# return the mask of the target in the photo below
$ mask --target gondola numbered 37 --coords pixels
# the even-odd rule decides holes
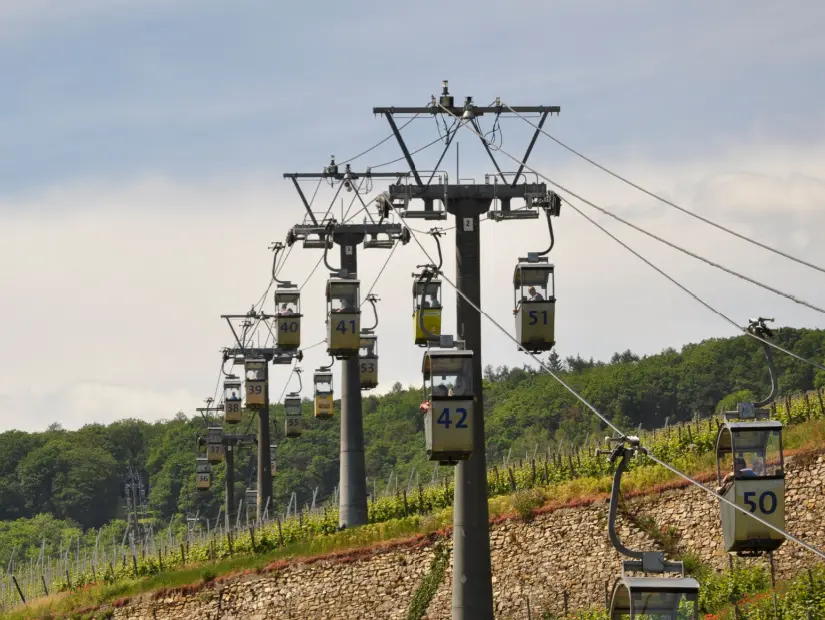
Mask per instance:
[[[223,428],[218,426],[219,427],[209,427],[207,430],[206,445],[207,443],[207,458],[209,463],[217,463],[222,461],[224,456],[223,435]]]
[[[427,350],[424,355],[422,365],[424,403],[421,408],[424,416],[425,441],[428,458],[443,465],[456,465],[458,461],[470,459],[473,447],[474,387],[472,379],[473,351],[468,350],[450,349],[452,350]]]

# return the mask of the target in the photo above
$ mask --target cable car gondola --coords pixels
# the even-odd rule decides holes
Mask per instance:
[[[242,417],[241,382],[238,378],[233,375],[228,377],[224,382],[224,421],[228,424],[236,424],[241,421]]]
[[[285,420],[285,436],[288,438],[294,438],[299,437],[302,433],[303,426],[302,407],[302,401],[300,395],[302,388],[301,369],[296,366],[293,371],[293,374],[297,375],[299,382],[299,389],[286,395],[284,400]]]
[[[785,505],[785,480],[781,422],[769,419],[770,411],[767,407],[777,397],[778,385],[770,346],[762,341],[771,379],[771,392],[764,400],[754,403],[738,403],[736,411],[724,412],[725,421],[719,428],[716,445],[718,487],[716,491],[726,499],[780,529],[784,529]],[[784,543],[784,536],[726,503],[721,503],[721,517],[725,551],[742,555],[759,555],[773,552]],[[764,322],[774,320],[761,317],[750,321],[748,331],[763,340],[774,335]]]
[[[277,444],[270,444],[270,467],[271,475],[275,477],[276,471],[276,452]]]
[[[212,473],[211,465],[207,457],[198,457],[196,464],[196,488],[203,491],[211,489]]]
[[[300,311],[300,292],[293,284],[288,287],[284,286],[276,289],[274,296],[276,311],[277,343],[277,348],[285,350],[294,350],[300,348],[301,338],[301,321],[302,315]]]
[[[301,437],[303,427],[302,410],[302,404],[300,394],[296,392],[292,392],[284,398],[285,420],[285,436],[289,438]]]
[[[223,427],[209,427],[207,430],[207,436],[206,440],[207,446],[207,458],[209,463],[217,463],[222,461],[223,457]]]
[[[375,388],[378,384],[378,368],[377,335],[362,332],[360,340],[359,360],[360,370],[360,390],[369,390]]]
[[[513,275],[516,333],[516,337],[520,345],[529,352],[536,353],[550,350],[555,344],[554,324],[555,307],[554,266],[546,259],[533,254],[525,258],[520,258]]]
[[[645,452],[637,437],[624,437],[611,453],[609,459],[611,463],[619,459],[614,475],[609,509],[608,532],[611,542],[619,553],[632,559],[623,561],[621,575],[614,584],[610,605],[610,620],[638,619],[663,620],[699,620],[699,583],[693,578],[685,577],[683,563],[667,561],[661,551],[636,551],[628,548],[619,540],[615,526],[619,497],[621,478],[627,466],[627,462],[638,450]],[[649,573],[678,573],[679,577],[670,578],[660,577],[630,577],[625,575],[625,571]]]
[[[334,396],[333,387],[333,375],[328,368],[321,368],[315,372],[313,379],[314,385],[314,417],[320,419],[328,419],[334,416],[334,407],[333,400]]]
[[[326,289],[327,303],[327,350],[330,355],[338,359],[357,356],[360,342],[360,316],[359,297],[360,284],[357,279],[349,278],[331,277],[328,281]]]
[[[413,284],[413,312],[415,336],[415,345],[426,346],[430,339],[427,334],[437,338],[441,333],[442,314],[441,281],[435,277],[432,271],[425,269],[416,279]]]
[[[264,408],[267,404],[267,387],[268,371],[267,362],[264,358],[256,359],[248,359],[244,362],[246,379],[245,385],[246,391],[246,404],[247,408]]]
[[[424,355],[422,365],[424,402],[421,407],[424,418],[425,439],[428,458],[444,465],[455,465],[458,461],[469,459],[473,448],[473,418],[474,388],[472,379],[473,365],[473,350],[428,350]]]

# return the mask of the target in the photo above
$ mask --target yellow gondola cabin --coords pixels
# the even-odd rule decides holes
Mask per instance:
[[[357,356],[360,342],[360,284],[358,280],[345,278],[330,278],[327,284],[327,339],[329,355],[340,359]]]
[[[302,404],[300,396],[294,393],[287,396],[284,401],[285,417],[285,436],[288,438],[294,438],[299,437],[302,433],[303,424],[302,415]]]
[[[429,459],[444,465],[455,465],[458,461],[469,459],[473,448],[473,421],[474,389],[472,378],[473,370],[473,352],[468,350],[428,350],[424,355],[422,367],[425,401],[422,405],[427,455]]]
[[[247,408],[261,408],[267,405],[267,384],[268,372],[267,361],[264,359],[248,359],[245,363],[245,368],[246,380],[245,384],[246,392],[246,404]]]
[[[198,457],[196,465],[196,488],[200,490],[209,490],[211,487],[211,465],[208,458],[204,457]]]
[[[361,338],[359,355],[360,375],[360,390],[368,390],[377,387],[378,383],[378,367],[377,336],[374,334],[362,334]]]
[[[716,446],[717,460],[718,492],[729,501],[766,521],[775,527],[784,529],[785,513],[785,481],[781,434],[782,424],[777,421],[764,420],[751,422],[725,422],[719,429]],[[779,548],[785,540],[784,536],[729,505],[721,502],[721,516],[725,552],[756,553],[771,552]]]
[[[277,332],[277,346],[281,349],[290,350],[299,349],[301,341],[301,321],[302,315],[300,309],[300,293],[297,288],[279,288],[275,293],[276,320]]]
[[[427,335],[422,328],[422,323],[425,330],[435,337],[439,337],[441,333],[442,312],[441,289],[441,281],[433,277],[430,281],[418,279],[413,284],[413,312],[415,336],[415,344],[421,346],[427,345],[428,340]]]
[[[241,381],[235,377],[230,377],[225,380],[224,385],[224,421],[228,424],[236,424],[242,420]]]
[[[333,376],[331,372],[327,371],[316,371],[314,378],[314,417],[321,419],[327,419],[332,417],[334,413],[334,407],[333,400],[334,396],[333,389]]]
[[[516,327],[516,340],[528,351],[534,353],[550,350],[555,344],[554,324],[555,309],[554,266],[541,257],[526,261],[522,259],[515,268],[513,280],[515,299],[514,311]]]

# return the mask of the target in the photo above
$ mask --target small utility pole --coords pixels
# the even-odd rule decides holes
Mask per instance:
[[[502,172],[487,142],[481,141],[496,170],[495,174],[485,175],[485,184],[461,184],[459,178],[450,183],[446,172],[432,172],[423,180],[394,120],[394,114],[442,115],[456,121],[445,137],[445,147],[433,170],[437,171],[458,130],[466,123],[483,135],[477,119],[485,114],[499,117],[506,113],[498,97],[494,107],[475,106],[471,97],[467,97],[463,106],[457,108],[444,80],[441,97],[425,107],[375,107],[372,112],[386,116],[409,167],[408,183],[391,185],[385,205],[401,212],[402,217],[430,220],[446,219],[448,213],[456,218],[456,288],[480,309],[480,242],[479,225],[482,214],[488,212],[496,199],[502,207],[492,215],[496,221],[512,219],[536,219],[539,214],[530,207],[547,197],[547,185],[520,183],[523,165],[514,173]],[[490,553],[488,496],[486,468],[482,370],[481,316],[461,295],[457,295],[457,338],[466,342],[466,348],[474,351],[473,382],[475,392],[472,457],[457,464],[454,492],[454,542],[452,620],[493,620],[492,577]],[[561,111],[557,106],[519,106],[512,109],[520,113],[541,113],[538,128],[542,127],[548,115]],[[509,206],[513,198],[525,199],[527,209],[512,211]],[[539,134],[537,129],[522,160],[526,162]],[[424,210],[410,210],[411,199],[423,200]],[[442,209],[435,208],[436,201],[442,204]]]
[[[254,309],[244,315],[221,315],[227,322],[235,339],[237,347],[226,349],[224,353],[224,361],[231,359],[237,364],[243,364],[246,359],[261,359],[266,361],[266,382],[264,390],[264,405],[258,408],[258,425],[257,442],[258,448],[257,471],[257,519],[262,519],[265,506],[271,502],[272,494],[272,480],[270,454],[269,391],[268,363],[283,365],[290,364],[294,358],[300,360],[304,357],[300,350],[285,350],[277,348],[260,348],[246,346],[246,334],[253,321],[259,321],[269,328],[268,321],[276,316],[255,312]],[[244,330],[240,337],[232,323],[232,319],[243,319]]]
[[[407,244],[410,233],[401,224],[385,222],[388,212],[379,213],[377,221],[362,198],[356,183],[360,179],[385,178],[398,178],[402,173],[353,173],[348,164],[342,173],[333,160],[321,173],[285,173],[284,178],[291,179],[307,212],[303,222],[292,227],[285,242],[291,247],[297,241],[303,241],[303,248],[323,249],[325,266],[331,271],[355,276],[358,272],[357,247],[363,243],[365,249],[391,249],[397,240]],[[350,527],[367,524],[368,517],[363,426],[359,360],[357,355],[344,358],[341,364],[341,423],[339,506],[339,526]],[[298,182],[301,179],[325,179],[338,184],[338,188],[326,212],[322,214],[313,212]],[[342,188],[354,193],[353,202],[357,197],[362,203],[358,213],[365,212],[362,223],[351,223],[343,216],[340,222],[330,213]],[[327,262],[327,252],[334,244],[340,245],[340,268],[336,270]]]

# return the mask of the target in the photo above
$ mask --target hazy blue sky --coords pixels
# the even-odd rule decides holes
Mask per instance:
[[[38,429],[58,420],[68,427],[130,415],[152,419],[190,410],[215,389],[219,349],[230,341],[219,314],[246,311],[268,284],[269,242],[281,238],[304,214],[283,172],[319,170],[333,153],[344,160],[387,136],[389,126],[370,112],[376,105],[425,105],[446,78],[458,102],[469,94],[481,105],[499,96],[507,103],[561,105],[562,111],[546,128],[564,141],[688,207],[822,265],[825,261],[825,115],[821,104],[825,71],[825,7],[813,2],[695,1],[453,3],[301,2],[183,0],[9,0],[0,4],[0,227],[6,239],[0,250],[0,324],[6,360],[0,380],[0,428]],[[734,331],[566,208],[557,224],[558,351],[602,358],[627,347],[646,354],[706,337],[733,335]],[[541,137],[530,161],[544,173],[639,224],[770,283],[825,306],[822,276],[723,235],[627,188]],[[755,314],[775,314],[780,323],[823,327],[822,316],[694,262],[601,217],[601,221],[739,321]],[[381,301],[381,387],[418,381],[419,350],[411,346],[410,270],[423,259],[414,243],[398,250],[376,289]],[[526,248],[546,245],[546,231],[529,223],[484,224],[484,305],[511,329],[511,264]],[[307,344],[322,339],[323,270],[304,289]],[[513,365],[528,361],[494,327],[484,325],[484,362]],[[481,179],[491,166],[472,133],[460,134],[462,175]],[[296,247],[282,275],[301,282],[318,260],[317,252]],[[522,154],[530,129],[517,119],[502,121],[503,149]],[[420,120],[403,131],[412,148],[437,137],[432,120]],[[354,164],[359,170],[400,156],[391,140]],[[362,253],[361,279],[369,287],[387,253]],[[307,373],[326,358],[315,348],[302,364]],[[415,157],[423,169],[434,165],[436,146]],[[317,199],[326,206],[333,193],[322,189]],[[454,154],[442,166],[454,171]]]

